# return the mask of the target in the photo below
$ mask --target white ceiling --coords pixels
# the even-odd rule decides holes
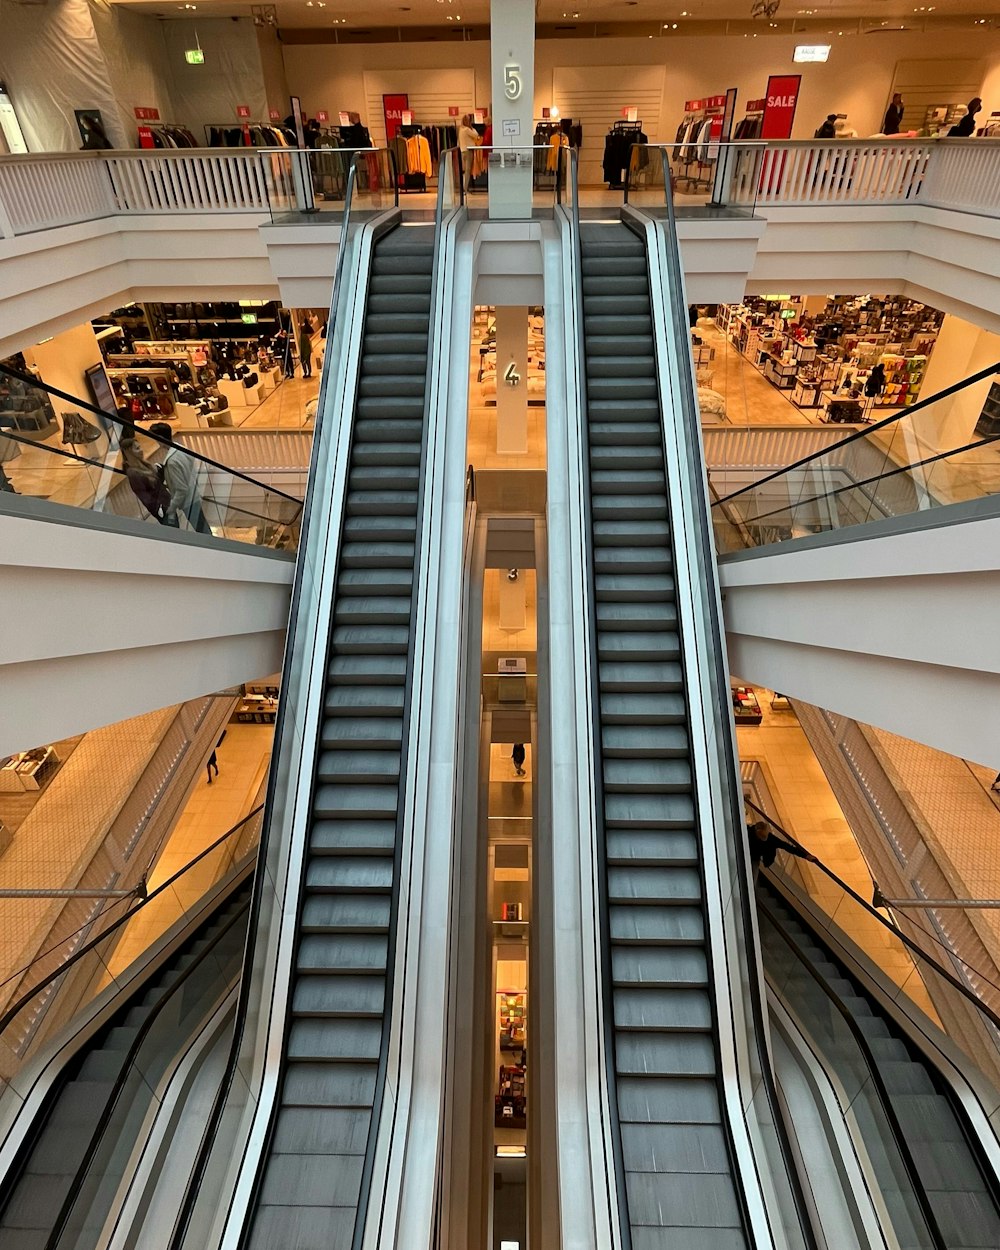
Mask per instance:
[[[433,26],[448,30],[489,23],[489,0],[350,0],[274,0],[279,26],[288,28],[315,27],[366,30],[380,27]],[[750,21],[750,0],[538,0],[537,22],[577,28],[595,24],[641,23],[643,34],[658,30],[676,34],[708,22]],[[876,27],[890,19],[897,28],[901,22],[911,28],[950,19],[948,24],[1000,26],[1000,16],[976,11],[969,0],[934,0],[928,4],[914,4],[912,0],[781,0],[774,29],[791,32],[793,20],[801,28],[825,21],[842,22],[848,19]],[[221,0],[111,0],[144,12],[168,18],[196,18],[200,16],[251,16],[251,4]],[[754,23],[762,30],[769,29],[767,20]]]

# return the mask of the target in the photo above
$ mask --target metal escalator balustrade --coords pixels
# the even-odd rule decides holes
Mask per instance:
[[[30,1138],[0,1191],[0,1243],[8,1250],[95,1245],[128,1155],[141,1130],[147,1103],[155,1086],[155,1073],[168,1065],[184,1040],[182,1026],[194,1027],[203,1008],[217,998],[225,981],[238,978],[246,934],[251,882],[244,876],[155,976],[130,997],[92,1041],[77,1054],[62,1079],[50,1093]]]
[[[936,1069],[773,885],[762,877],[760,888],[762,949],[765,970],[776,992],[795,1014],[853,1097],[852,1106],[900,1246],[965,1250],[1000,1246],[1000,1207],[996,1180],[969,1130],[966,1117]],[[877,1096],[866,1097],[864,1087],[871,1081]]]
[[[412,601],[425,429],[425,393],[435,234],[431,228],[403,226],[376,242],[362,340],[362,352],[348,469],[348,489],[329,640],[329,662],[294,965],[282,1084],[270,1148],[248,1244],[252,1247],[350,1246],[354,1238],[366,1158],[377,1117],[373,1116],[389,989],[400,822],[398,816],[407,712]]]
[[[625,1206],[634,1250],[660,1245],[666,1234],[688,1247],[740,1250],[749,1245],[720,1102],[720,1077],[686,698],[673,576],[673,551],[647,262],[643,242],[622,225],[582,225],[581,234],[592,559],[595,594],[600,762],[603,786],[604,896],[611,962],[614,1085],[626,1186]]]

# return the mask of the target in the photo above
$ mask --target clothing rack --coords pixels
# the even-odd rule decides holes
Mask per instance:
[[[279,123],[268,121],[251,121],[247,119],[238,121],[234,124],[231,120],[223,123],[206,123],[204,127],[207,147],[297,147],[297,139],[295,135]],[[246,142],[246,135],[250,134],[250,144]]]
[[[642,129],[642,120],[630,121],[617,120],[613,123],[605,138],[605,149],[603,161],[603,176],[610,189],[623,189],[628,171],[632,170],[634,159],[636,170],[645,168],[648,163],[648,155],[644,146],[648,144],[648,137]],[[642,145],[637,153],[633,151],[635,145]]]
[[[149,130],[153,138],[155,147],[161,149],[177,149],[196,148],[200,146],[191,130],[186,124],[159,121],[147,123],[140,123],[140,128]]]
[[[682,167],[682,171],[672,174],[675,183],[685,182],[689,189],[696,187],[710,187],[713,181],[714,165],[718,155],[718,141],[721,137],[727,97],[723,94],[686,102],[684,115],[675,137],[675,145],[672,152],[672,164]]]

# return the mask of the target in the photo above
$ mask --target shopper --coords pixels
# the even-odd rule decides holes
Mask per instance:
[[[814,133],[814,137],[818,139],[834,139],[836,132],[835,125],[837,118],[837,114],[829,114],[821,125]]]
[[[473,128],[474,114],[465,114],[462,119],[462,123],[458,132],[458,145],[460,152],[463,169],[464,187],[468,191],[471,179],[474,154],[472,150],[480,145],[479,133]]]
[[[301,366],[304,380],[312,377],[312,339],[308,319],[303,319],[299,331],[299,350]]]
[[[163,464],[153,464],[144,456],[134,436],[127,433],[121,436],[120,447],[125,475],[133,494],[151,516],[162,524],[168,524],[166,518],[170,504],[170,493],[165,482],[165,468]]]
[[[948,131],[948,137],[971,137],[975,130],[975,118],[982,108],[982,100],[977,97],[970,101],[967,107],[967,113]]]
[[[517,777],[523,777],[525,774],[524,763],[526,755],[525,748],[523,743],[514,743],[511,755]]]
[[[192,529],[202,533],[212,533],[211,527],[205,518],[199,483],[199,461],[173,444],[173,431],[166,422],[157,422],[150,427],[149,434],[166,445],[166,452],[163,461],[165,483],[169,494],[169,502],[163,523],[180,528],[180,513],[184,514]]]
[[[746,826],[750,859],[755,875],[761,864],[769,868],[774,862],[777,852],[781,850],[810,862],[817,863],[817,858],[802,847],[786,841],[770,831],[769,823],[762,820]]]
[[[216,779],[219,774],[219,768],[217,758],[217,750],[222,744],[228,731],[223,730],[223,732],[216,744],[216,745],[207,761],[206,767],[207,771],[207,781],[210,786],[213,781],[213,769]]]
[[[888,136],[900,133],[903,114],[905,106],[900,93],[894,93],[891,101],[886,111],[882,129],[882,133]]]

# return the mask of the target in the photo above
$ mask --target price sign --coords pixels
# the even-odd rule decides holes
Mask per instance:
[[[408,110],[403,110],[401,114],[401,125],[405,126],[409,126],[413,124],[412,112]]]
[[[279,110],[272,107],[269,111],[269,120],[273,122],[279,121],[281,119],[281,115]]]
[[[159,109],[150,107],[136,107],[134,110],[134,115],[137,120],[146,121],[158,121],[160,118]]]
[[[348,112],[340,111],[339,114],[339,124],[342,126],[346,126],[350,125],[350,116]]]
[[[635,106],[628,106],[622,109],[624,119],[625,118],[628,122],[635,123],[638,119],[638,108]]]
[[[249,119],[251,115],[251,110],[249,105],[244,104],[236,105],[236,117],[242,119]]]
[[[327,123],[329,120],[329,112],[326,110],[318,110],[316,114],[317,120],[322,123]]]
[[[457,106],[449,106],[448,111],[449,117],[458,117],[460,112],[459,107]]]

